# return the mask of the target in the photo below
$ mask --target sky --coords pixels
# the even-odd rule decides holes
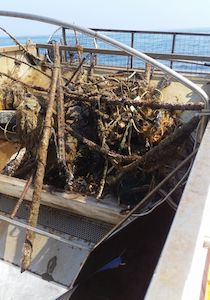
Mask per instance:
[[[79,25],[91,28],[133,29],[138,30],[182,30],[205,29],[210,28],[210,0],[120,0],[44,0],[1,0],[0,10],[4,10],[31,13],[51,17]],[[5,17],[0,17],[0,26],[5,28],[13,34],[18,36],[25,35],[31,36],[43,34],[43,35],[52,33],[56,27],[49,25],[39,24],[36,22],[24,21],[17,19],[9,19]]]

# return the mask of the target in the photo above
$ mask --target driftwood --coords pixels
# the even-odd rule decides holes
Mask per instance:
[[[72,81],[77,74],[81,68],[86,59],[87,58],[83,58],[76,69],[73,73],[69,80],[65,83],[66,88]]]
[[[57,113],[58,139],[58,152],[59,150],[58,157],[58,161],[63,164],[66,164],[65,145],[64,135],[65,127],[65,114],[64,99],[64,95],[62,85],[61,70],[59,69],[58,79],[57,84]]]
[[[16,215],[26,195],[31,184],[33,179],[33,175],[31,175],[29,179],[26,182],[24,189],[21,194],[19,199],[16,204],[11,214],[11,218],[14,218]]]
[[[59,59],[59,48],[56,44],[54,47],[55,57],[55,62],[53,70],[48,105],[45,119],[44,124],[43,132],[38,152],[37,167],[34,184],[34,189],[28,222],[29,225],[35,227],[37,224],[39,210],[40,204],[40,200],[45,170],[49,140],[51,135],[52,119],[54,102],[59,71],[58,65]],[[31,262],[31,259],[33,247],[33,243],[35,236],[34,232],[27,230],[26,235],[25,242],[23,248],[23,255],[21,265],[21,272],[24,272],[29,266]]]
[[[10,37],[19,47],[23,50],[30,61],[31,62],[33,63],[31,64],[37,64],[33,61],[35,60],[36,61],[41,61],[40,57],[37,56],[29,52],[26,47],[19,43],[18,40],[7,31],[4,28],[0,27],[1,32],[2,31]]]
[[[197,126],[200,120],[199,116],[194,116],[190,121],[182,126],[182,127],[175,130],[174,133],[167,137],[163,140],[156,146],[150,149],[145,155],[133,162],[128,165],[122,167],[119,172],[114,178],[110,178],[109,183],[111,185],[116,183],[126,174],[135,170],[138,166],[143,166],[145,170],[154,170],[159,168],[161,162],[166,160],[173,155],[173,152],[176,152],[177,147],[184,142],[184,141],[192,132]]]
[[[107,102],[108,100],[110,104],[119,105],[132,105],[135,107],[147,108],[156,109],[164,109],[172,111],[176,110],[180,110],[184,111],[185,110],[189,110],[193,111],[202,110],[205,106],[206,105],[202,102],[190,102],[183,104],[177,103],[157,102],[153,102],[138,100],[127,99],[123,100],[119,99],[107,99]]]
[[[111,105],[131,105],[135,107],[147,108],[156,109],[163,109],[172,111],[177,110],[186,111],[184,110],[195,111],[199,111],[205,108],[205,106],[204,102],[188,102],[184,104],[176,103],[159,102],[145,101],[137,99],[113,99],[102,95],[102,96],[99,95],[95,96],[89,96],[81,94],[77,94],[74,92],[65,91],[65,94],[71,98],[73,100],[88,102],[98,102],[100,99],[107,103]]]
[[[66,84],[64,85],[61,84],[61,88],[65,89],[64,90],[65,95],[67,95],[70,99],[83,102],[97,102],[100,100],[106,102],[111,105],[131,105],[135,107],[148,108],[150,108],[154,110],[157,109],[162,109],[172,111],[178,110],[183,111],[200,111],[205,108],[205,106],[204,102],[188,102],[184,104],[176,103],[145,101],[137,99],[127,99],[129,98],[121,99],[113,99],[109,97],[107,97],[103,95],[94,95],[95,92],[87,94],[86,95],[71,91],[67,88]],[[47,89],[39,86],[33,85],[26,83],[7,74],[3,72],[0,72],[0,75],[4,76],[8,78],[13,81],[17,82],[21,84],[27,88],[32,89],[39,91],[48,93],[50,91]]]
[[[82,55],[83,49],[81,45],[80,47],[79,41],[76,30],[74,30],[74,31],[75,38],[77,51],[78,53],[79,60],[81,63],[82,59]]]
[[[145,80],[148,86],[149,86],[149,85],[152,75],[153,68],[151,64],[147,63],[146,62],[145,71]]]
[[[100,199],[103,193],[103,191],[105,186],[107,173],[108,171],[108,160],[105,160],[104,169],[101,180],[100,181],[99,189],[97,195],[96,194],[96,199]]]
[[[90,140],[81,135],[70,127],[68,126],[67,125],[66,129],[68,132],[80,142],[84,144],[90,149],[95,151],[99,153],[106,158],[111,160],[112,162],[115,161],[116,163],[123,164],[135,161],[140,157],[136,155],[124,155],[118,154],[112,151],[108,150],[104,147],[102,147]]]

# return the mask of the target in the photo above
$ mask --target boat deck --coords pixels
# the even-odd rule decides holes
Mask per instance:
[[[78,272],[78,267],[87,257],[95,245],[112,228],[111,224],[106,223],[68,213],[54,208],[50,208],[42,205],[40,211],[33,253],[33,261],[30,268],[31,280],[39,281],[45,279],[51,282],[46,288],[54,285],[63,287],[57,290],[61,291],[65,288],[69,287],[73,283],[74,279]],[[22,247],[24,240],[26,222],[29,209],[29,204],[26,200],[18,212],[14,220],[10,220],[9,216],[16,202],[15,198],[9,197],[4,195],[0,195],[0,249],[0,259],[13,264],[13,265],[20,266],[22,251]],[[8,288],[8,285],[4,284],[4,289]],[[38,274],[40,279],[34,279]],[[29,288],[32,292],[34,287]],[[19,274],[21,269],[18,267]],[[40,299],[35,297],[31,299]],[[15,267],[14,272],[17,272]],[[16,299],[22,299],[21,297]]]

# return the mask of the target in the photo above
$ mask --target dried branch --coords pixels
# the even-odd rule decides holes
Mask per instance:
[[[48,146],[49,144],[49,140],[51,135],[52,119],[54,102],[59,71],[58,63],[60,59],[59,54],[59,46],[55,44],[54,48],[55,58],[55,62],[52,75],[52,79],[47,110],[44,125],[42,137],[39,147],[38,152],[38,159],[34,185],[34,189],[28,223],[31,226],[36,227],[37,223],[40,204],[40,200],[46,163]],[[29,266],[31,262],[31,258],[32,254],[34,238],[35,238],[35,233],[30,230],[27,230],[26,235],[25,242],[23,248],[23,255],[21,265],[21,272],[24,272]]]
[[[21,48],[28,56],[31,61],[31,58],[34,62],[34,59],[40,61],[42,60],[37,56],[36,56],[28,51],[26,47],[19,43],[20,42],[7,31],[4,28],[0,27],[1,32],[2,31],[6,34]]]
[[[66,130],[80,142],[86,145],[88,148],[97,152],[104,156],[106,158],[110,159],[111,161],[115,160],[117,163],[121,164],[125,164],[131,162],[132,162],[139,158],[139,156],[135,155],[124,155],[118,154],[103,147],[101,147],[92,141],[84,137],[74,130],[68,126],[67,125]]]
[[[66,164],[65,144],[64,136],[65,124],[65,114],[64,99],[64,95],[62,85],[61,70],[59,69],[58,79],[57,86],[57,113],[58,133],[58,151],[59,151],[58,155],[59,157],[58,158],[59,162]]]
[[[105,161],[104,168],[102,176],[100,183],[100,184],[97,196],[96,197],[97,200],[100,199],[103,193],[104,187],[105,187],[106,179],[108,168],[108,160],[106,159]]]
[[[145,70],[145,80],[147,84],[148,87],[152,76],[152,74],[153,68],[151,64],[150,63],[146,63]]]
[[[83,58],[76,69],[75,70],[70,78],[65,84],[66,87],[71,83],[74,78],[81,68],[86,59],[87,58]]]
[[[113,99],[102,95],[93,96],[89,97],[89,96],[83,94],[79,94],[74,92],[70,92],[66,90],[65,93],[69,97],[74,100],[88,102],[97,102],[100,100],[106,102],[111,105],[131,105],[135,107],[149,108],[154,109],[163,109],[172,111],[176,110],[180,110],[182,111],[186,110],[193,111],[197,111],[201,110],[205,108],[205,106],[204,102],[189,102],[184,104],[178,103],[156,102],[131,99],[126,98],[124,99]]]
[[[28,180],[27,180],[24,188],[19,199],[16,204],[11,214],[11,218],[14,218],[16,216],[17,212],[23,201],[27,192],[28,192],[28,190],[31,184],[33,179],[33,175],[32,174]]]
[[[202,110],[205,106],[206,105],[202,102],[198,102],[194,103],[195,102],[189,102],[184,104],[178,103],[156,102],[151,102],[139,100],[135,100],[127,99],[125,101],[121,100],[111,100],[110,103],[117,104],[127,104],[132,105],[135,107],[140,107],[145,108],[147,107],[153,109],[163,109],[172,111],[177,110],[189,110],[193,111]]]

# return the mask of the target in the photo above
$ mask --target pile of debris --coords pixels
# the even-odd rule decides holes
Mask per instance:
[[[22,148],[26,148],[24,155],[18,162],[14,160],[5,167],[4,174],[26,179],[34,177],[37,167],[40,139],[44,139],[44,128],[46,129],[47,110],[50,109],[49,132],[47,137],[50,146],[46,150],[47,159],[44,172],[44,182],[55,187],[94,196],[99,199],[108,193],[113,193],[120,203],[125,203],[132,206],[139,202],[148,191],[159,182],[176,163],[191,152],[192,144],[190,133],[194,130],[198,120],[185,125],[181,137],[176,137],[176,130],[182,125],[180,121],[180,112],[185,109],[197,109],[202,108],[202,104],[163,103],[161,90],[165,79],[154,85],[140,73],[134,72],[121,72],[109,74],[105,76],[92,74],[80,65],[69,79],[65,79],[61,73],[62,68],[57,68],[57,82],[53,78],[50,90],[50,94],[54,86],[52,103],[49,109],[48,89],[43,89],[42,93],[35,87],[28,86],[18,81],[14,82],[10,78],[2,84],[0,92],[6,109],[16,109],[16,131]],[[167,146],[163,144],[168,141]],[[173,154],[173,161],[170,160]]]
[[[203,108],[203,103],[195,104],[190,103],[186,104],[163,102],[161,90],[164,86],[165,78],[156,85],[150,81],[150,68],[146,72],[146,77],[137,72],[120,72],[103,75],[94,74],[92,68],[85,68],[82,63],[67,77],[62,71],[58,44],[53,46],[55,64],[44,66],[52,71],[51,84],[49,88],[38,87],[27,84],[18,79],[7,74],[2,74],[8,78],[0,88],[0,94],[4,102],[5,109],[16,109],[16,126],[8,124],[7,129],[15,131],[22,149],[21,155],[10,161],[2,173],[7,175],[27,179],[27,183],[22,196],[14,210],[12,216],[14,217],[30,184],[34,182],[34,190],[29,219],[30,226],[36,226],[43,183],[54,186],[54,188],[77,192],[89,195],[94,195],[98,200],[111,193],[115,196],[119,204],[123,203],[132,208],[144,198],[161,180],[167,176],[176,165],[191,153],[194,145],[190,134],[199,124],[199,117],[195,116],[187,123],[181,125],[180,116],[182,110],[199,110]],[[164,189],[159,189],[159,195],[150,197],[150,203],[156,203],[158,198],[167,196],[180,179],[186,178],[190,162],[170,179]],[[26,269],[30,264],[34,233],[28,229],[26,236],[22,266],[22,270]],[[168,197],[170,205],[176,209],[184,185],[178,185]]]

